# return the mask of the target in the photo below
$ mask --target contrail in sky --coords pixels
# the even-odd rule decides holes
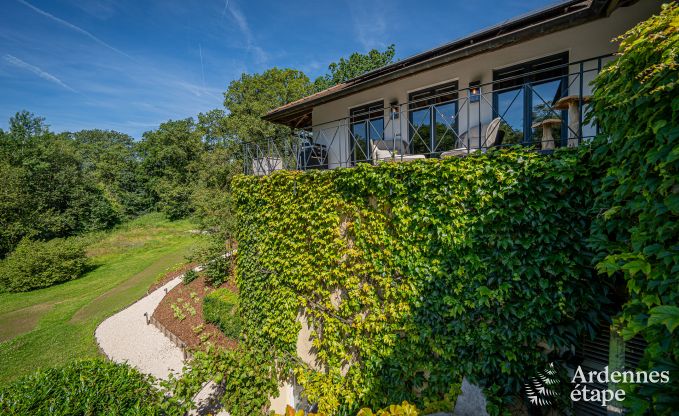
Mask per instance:
[[[199,52],[201,67],[201,72],[202,78],[203,88],[205,88],[205,76],[202,51],[202,46],[199,42]]]
[[[57,84],[64,88],[69,90],[73,92],[77,92],[76,90],[69,86],[65,83],[55,76],[43,70],[36,66],[30,64],[10,54],[6,54],[3,58],[6,62],[16,67],[27,70],[44,79]]]
[[[67,27],[88,37],[97,43],[115,52],[131,59],[132,57],[102,40],[91,33],[69,22],[55,16],[29,3],[24,0],[16,0],[22,4],[36,12]]]
[[[223,21],[223,19],[228,8],[229,2],[231,0],[225,0],[225,4],[223,9],[221,17],[221,21]]]

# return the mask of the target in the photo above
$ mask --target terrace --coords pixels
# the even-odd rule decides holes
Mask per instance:
[[[393,102],[386,106],[380,101],[349,109],[349,115],[335,120],[292,130],[289,137],[273,137],[261,142],[243,144],[245,174],[263,175],[279,170],[330,169],[355,166],[359,163],[376,164],[391,161],[408,161],[427,158],[463,157],[473,152],[483,152],[490,148],[515,145],[530,146],[539,151],[549,152],[558,147],[574,147],[590,139],[598,133],[596,122],[587,122],[591,89],[590,83],[612,56],[606,55],[570,63],[565,53],[493,71],[493,81],[486,83],[470,83],[467,88],[458,88],[458,80],[428,87],[408,93],[408,102]]]

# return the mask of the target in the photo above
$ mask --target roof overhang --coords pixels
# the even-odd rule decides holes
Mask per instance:
[[[634,2],[629,0],[570,0],[515,18],[438,47],[375,70],[341,84],[277,108],[262,116],[264,120],[297,128],[310,127],[313,107],[371,88],[402,78],[468,58],[480,54],[492,51],[579,25],[607,16],[617,7]]]

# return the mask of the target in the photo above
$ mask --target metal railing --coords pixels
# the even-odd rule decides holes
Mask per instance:
[[[392,104],[380,111],[372,108],[363,113],[315,124],[309,130],[299,130],[290,136],[271,138],[262,142],[243,144],[245,174],[264,175],[277,170],[329,169],[354,166],[359,163],[380,163],[390,161],[404,161],[434,157],[460,156],[494,147],[520,144],[544,151],[550,151],[556,147],[576,146],[599,133],[595,120],[587,124],[588,100],[591,93],[590,83],[612,57],[608,55],[546,68],[450,92],[443,96],[428,96],[423,100]]]

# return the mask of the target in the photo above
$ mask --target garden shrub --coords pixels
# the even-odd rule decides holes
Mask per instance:
[[[74,237],[64,239],[58,238],[47,241],[34,241],[27,238],[22,239],[16,249],[0,262],[0,286],[4,286],[7,291],[14,292],[22,292],[50,286],[80,277],[87,270],[88,264],[83,240]]]
[[[596,255],[597,269],[622,280],[627,289],[629,299],[616,322],[625,340],[641,334],[648,344],[642,366],[644,370],[670,371],[670,383],[638,385],[636,395],[627,398],[624,403],[636,414],[671,414],[679,408],[679,281],[679,121],[679,7],[674,3],[663,6],[662,13],[638,25],[623,35],[618,58],[603,70],[594,82],[593,113],[605,135],[593,144],[594,163],[602,167],[604,174],[596,191],[595,209],[598,214],[593,222],[591,243]]]
[[[229,338],[236,339],[239,337],[241,326],[240,318],[238,314],[238,295],[227,288],[221,288],[214,291],[205,296],[203,300],[203,312],[205,321],[217,325],[224,334]]]
[[[186,285],[190,283],[195,280],[198,276],[198,274],[195,270],[191,269],[185,272],[182,277],[183,284]]]
[[[599,307],[606,292],[604,283],[593,273],[591,255],[585,244],[589,230],[593,192],[586,148],[559,150],[550,156],[521,149],[494,151],[462,158],[395,163],[319,172],[278,172],[266,177],[237,177],[233,186],[239,224],[237,269],[244,348],[263,352],[279,380],[288,380],[292,372],[310,402],[319,404],[319,412],[334,414],[339,408],[379,408],[406,400],[421,407],[450,397],[464,376],[485,388],[491,413],[500,413],[521,390],[525,379],[559,356],[545,354],[540,342],[565,351],[577,345],[582,334],[594,332]],[[300,313],[310,324],[319,372],[295,358]],[[227,390],[226,397],[238,393]]]
[[[7,415],[119,415],[125,414],[146,415],[183,415],[183,408],[173,400],[165,397],[162,391],[153,386],[154,380],[126,364],[118,364],[105,360],[76,361],[62,367],[40,370],[4,386],[0,386],[0,413]]]

